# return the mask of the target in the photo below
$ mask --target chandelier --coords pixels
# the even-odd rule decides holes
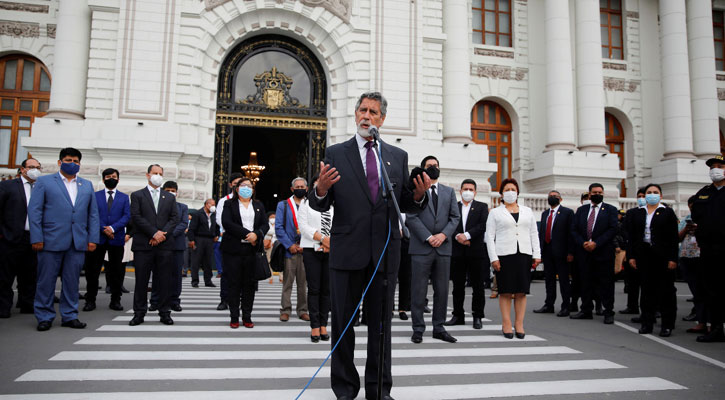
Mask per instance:
[[[250,179],[255,184],[259,181],[259,177],[265,168],[265,166],[258,164],[257,156],[257,152],[250,152],[249,160],[248,165],[241,166],[241,169],[246,177]]]

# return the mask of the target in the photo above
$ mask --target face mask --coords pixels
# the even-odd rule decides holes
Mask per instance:
[[[639,207],[642,207],[646,205],[646,199],[644,198],[637,198],[637,203]]]
[[[593,194],[595,195],[590,195],[590,199],[593,204],[598,204],[602,203],[603,199],[603,195],[599,194]]]
[[[710,169],[709,174],[710,177],[713,182],[719,182],[725,179],[725,170],[721,168],[714,168]]]
[[[175,197],[177,196],[177,193],[174,192],[166,191]]]
[[[461,193],[462,198],[465,202],[469,202],[473,200],[474,196],[474,191],[468,190],[466,190]]]
[[[556,207],[560,202],[560,201],[557,197],[553,196],[548,196],[547,200],[548,204],[552,207]]]
[[[658,194],[652,193],[648,193],[650,194],[646,194],[645,200],[648,205],[655,205],[659,203],[660,201],[660,195]]]
[[[502,197],[504,202],[508,204],[512,204],[516,202],[518,195],[518,193],[514,191],[507,191],[503,193]]]
[[[68,163],[63,162],[60,167],[61,171],[68,175],[74,176],[79,172],[80,166],[81,165],[72,162]]]
[[[275,219],[273,218],[271,219],[269,219],[269,224],[271,225],[275,225]]]
[[[293,192],[295,197],[300,198],[298,199],[304,198],[307,193],[307,190],[305,189],[294,189]]]
[[[439,168],[438,168],[434,166],[430,166],[425,170],[431,180],[436,180],[439,178],[440,172]]]
[[[210,214],[211,213],[214,213],[216,211],[216,207],[215,206],[211,206],[209,209]]]
[[[41,175],[41,171],[38,169],[34,168],[32,169],[28,169],[27,174],[28,178],[34,181],[38,179]]]
[[[369,124],[369,120],[362,119],[358,124],[357,127],[357,134],[359,135],[363,138],[367,138],[371,136],[370,130],[363,127],[362,126],[363,123]]]
[[[150,183],[154,186],[158,187],[162,185],[163,183],[163,178],[161,175],[157,174],[154,174],[150,176]]]
[[[238,193],[242,198],[247,199],[251,198],[251,197],[253,193],[253,189],[249,187],[245,186],[243,186],[238,189]]]
[[[591,203],[591,201],[589,200],[584,200],[583,202],[582,200],[582,205],[590,205]]]
[[[118,179],[110,178],[103,181],[106,188],[110,189],[114,189],[116,188],[118,183]]]

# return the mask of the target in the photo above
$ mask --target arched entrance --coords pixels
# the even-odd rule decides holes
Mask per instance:
[[[216,121],[214,174],[214,196],[220,197],[226,194],[228,176],[233,172],[241,172],[241,166],[249,164],[251,152],[256,152],[258,164],[265,167],[256,185],[257,198],[263,202],[268,209],[274,206],[278,200],[289,196],[290,181],[296,176],[311,177],[324,153],[327,125],[326,77],[321,65],[314,54],[302,44],[288,37],[273,35],[265,35],[248,39],[233,48],[224,61],[220,71]]]
[[[605,111],[605,120],[606,144],[611,154],[617,154],[619,158],[619,166],[620,170],[625,170],[625,155],[624,150],[625,138],[622,126],[615,116]],[[626,180],[623,179],[618,186],[620,197],[626,197],[627,195]]]
[[[492,191],[498,191],[501,181],[511,177],[512,157],[511,153],[512,149],[511,141],[512,129],[512,122],[508,114],[502,106],[492,101],[482,100],[475,104],[471,113],[471,124],[472,140],[476,143],[488,145],[489,157],[489,162],[498,164],[498,171],[490,176],[489,181]]]

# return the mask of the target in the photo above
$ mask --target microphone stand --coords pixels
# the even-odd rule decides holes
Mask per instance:
[[[388,288],[389,284],[388,277],[388,258],[387,254],[381,254],[384,258],[383,263],[383,291],[381,317],[378,366],[377,377],[377,399],[381,400],[383,396],[383,375],[385,360],[385,346],[387,342],[388,319],[389,315],[387,310],[388,306]],[[392,203],[397,214],[399,222],[406,237],[408,230],[404,223],[400,209],[397,200],[394,195],[393,187],[383,161],[382,153],[379,145],[380,139],[377,129],[370,129],[374,139],[374,143],[373,147],[377,153],[382,177],[382,196],[386,204],[387,216],[389,233],[393,229],[390,225],[390,209],[388,201],[392,198]],[[385,252],[389,251],[386,245]]]

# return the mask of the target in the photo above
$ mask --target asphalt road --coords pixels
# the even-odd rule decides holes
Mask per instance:
[[[310,344],[308,324],[294,317],[285,324],[278,320],[280,284],[261,281],[254,312],[255,329],[229,329],[228,314],[215,311],[219,288],[191,289],[187,278],[182,296],[183,313],[174,313],[175,326],[165,327],[152,312],[140,327],[129,327],[131,295],[123,295],[124,312],[108,310],[108,295],[100,291],[97,310],[79,314],[88,327],[80,331],[61,327],[59,317],[49,332],[37,332],[33,315],[15,315],[0,322],[0,400],[11,399],[183,399],[295,399],[330,350],[330,343]],[[570,399],[714,399],[725,398],[725,344],[696,344],[694,335],[683,331],[693,324],[679,321],[691,308],[687,286],[678,282],[678,322],[672,338],[636,334],[628,315],[616,315],[616,325],[604,325],[600,316],[588,322],[529,312],[543,304],[544,282],[535,280],[527,303],[526,340],[502,338],[497,300],[487,299],[484,330],[473,330],[470,325],[448,329],[460,342],[451,345],[431,338],[430,322],[422,344],[410,343],[410,322],[393,318],[393,397],[399,400],[505,398]],[[300,398],[305,399],[335,399],[329,387],[329,363]],[[364,326],[356,329],[358,339],[357,364],[364,368]],[[615,311],[624,308],[625,296],[618,282]],[[126,287],[133,288],[132,274],[127,275]]]

